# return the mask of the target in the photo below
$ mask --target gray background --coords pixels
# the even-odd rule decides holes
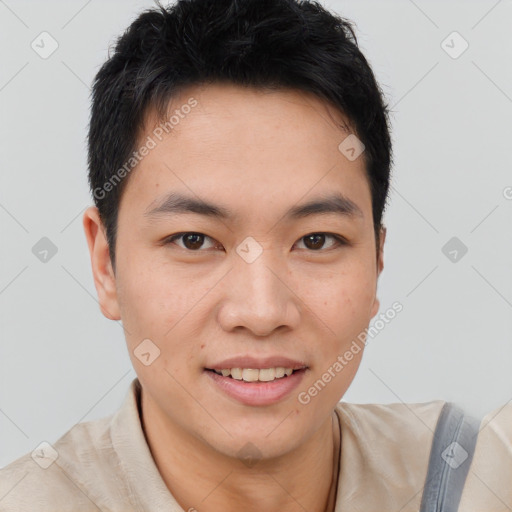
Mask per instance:
[[[359,373],[344,399],[353,402],[420,402],[438,399],[455,401],[477,417],[512,400],[512,171],[511,164],[512,74],[511,1],[330,1],[323,4],[355,22],[360,45],[375,71],[392,110],[395,165],[389,206],[385,219],[389,231],[385,251],[385,268],[378,285],[382,312],[398,300],[405,308],[368,343]],[[1,165],[0,198],[0,303],[1,325],[0,366],[0,467],[36,447],[43,439],[51,443],[78,422],[96,419],[114,412],[120,405],[135,374],[127,354],[121,324],[105,319],[99,311],[81,219],[84,209],[92,203],[86,181],[86,138],[90,83],[107,55],[108,47],[150,1],[36,1],[0,0],[0,123]],[[45,60],[30,47],[43,30],[49,32],[60,46]],[[455,30],[470,44],[458,58],[451,58],[441,44]],[[43,263],[31,250],[42,237],[50,238],[58,252]],[[441,249],[454,236],[469,249],[454,262]],[[452,52],[461,49],[460,40],[448,39]]]

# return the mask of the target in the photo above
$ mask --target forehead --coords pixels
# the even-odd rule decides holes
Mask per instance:
[[[291,89],[267,90],[241,87],[230,84],[215,84],[191,87],[183,90],[172,99],[165,117],[159,119],[154,109],[148,111],[137,147],[152,139],[154,146],[138,165],[131,176],[125,195],[144,204],[144,210],[157,203],[163,194],[176,191],[199,197],[215,197],[220,204],[237,203],[244,205],[259,206],[294,202],[308,195],[323,195],[336,189],[359,204],[362,211],[372,206],[363,157],[350,162],[337,147],[350,133],[348,120],[327,102],[311,94]]]
[[[254,118],[266,117],[270,119],[273,114],[285,118],[292,118],[296,120],[309,120],[313,117],[322,118],[332,129],[348,131],[350,122],[347,117],[329,102],[311,93],[297,89],[282,87],[278,88],[247,86],[243,86],[228,82],[218,82],[209,84],[197,84],[181,88],[174,93],[172,98],[167,104],[167,111],[162,118],[157,117],[155,109],[149,106],[146,112],[144,123],[144,134],[151,125],[156,126],[181,110],[185,115],[191,119],[187,124],[206,122],[212,115],[218,123],[223,120],[232,123],[248,115]],[[191,109],[193,115],[189,116],[183,107],[193,99],[197,100],[197,106]],[[173,132],[179,131],[179,122],[174,125]],[[185,117],[180,115],[181,120]]]

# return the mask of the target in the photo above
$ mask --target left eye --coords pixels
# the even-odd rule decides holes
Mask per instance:
[[[181,247],[190,251],[196,251],[201,248],[205,239],[208,239],[215,242],[215,240],[208,236],[201,233],[191,232],[174,234],[163,241],[165,245],[173,243],[176,240],[182,239],[183,241]],[[340,236],[333,234],[320,232],[306,235],[299,240],[299,242],[304,240],[306,248],[315,251],[319,251],[325,243],[325,240],[329,238],[334,241],[329,248],[346,245],[347,242]]]
[[[309,248],[316,251],[325,243],[325,238],[330,238],[335,241],[330,248],[345,245],[346,243],[340,236],[332,234],[326,233],[312,233],[301,238],[300,240],[306,241],[312,245]]]

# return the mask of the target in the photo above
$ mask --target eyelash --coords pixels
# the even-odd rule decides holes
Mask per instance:
[[[314,232],[303,236],[298,240],[303,240],[303,239],[313,235],[325,235],[335,240],[336,242],[336,246],[326,250],[321,249],[315,250],[308,250],[308,252],[325,252],[328,250],[333,250],[333,249],[348,245],[348,242],[342,237],[338,235],[332,233],[322,232]],[[214,239],[202,233],[196,232],[183,232],[170,236],[163,240],[163,245],[167,245],[171,244],[176,240],[182,238],[186,235],[190,235],[190,234],[203,236],[212,240]],[[195,252],[205,252],[201,249],[195,250],[190,250],[185,247],[177,246],[188,252],[194,253]]]

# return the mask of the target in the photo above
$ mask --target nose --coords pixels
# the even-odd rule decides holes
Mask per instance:
[[[295,329],[298,325],[300,320],[301,300],[293,290],[293,283],[288,282],[287,273],[282,266],[278,266],[272,258],[264,252],[253,262],[249,263],[240,258],[235,260],[233,269],[227,274],[224,284],[224,295],[218,313],[218,322],[224,330],[229,332],[239,328],[245,328],[258,337],[268,336],[276,329]]]

